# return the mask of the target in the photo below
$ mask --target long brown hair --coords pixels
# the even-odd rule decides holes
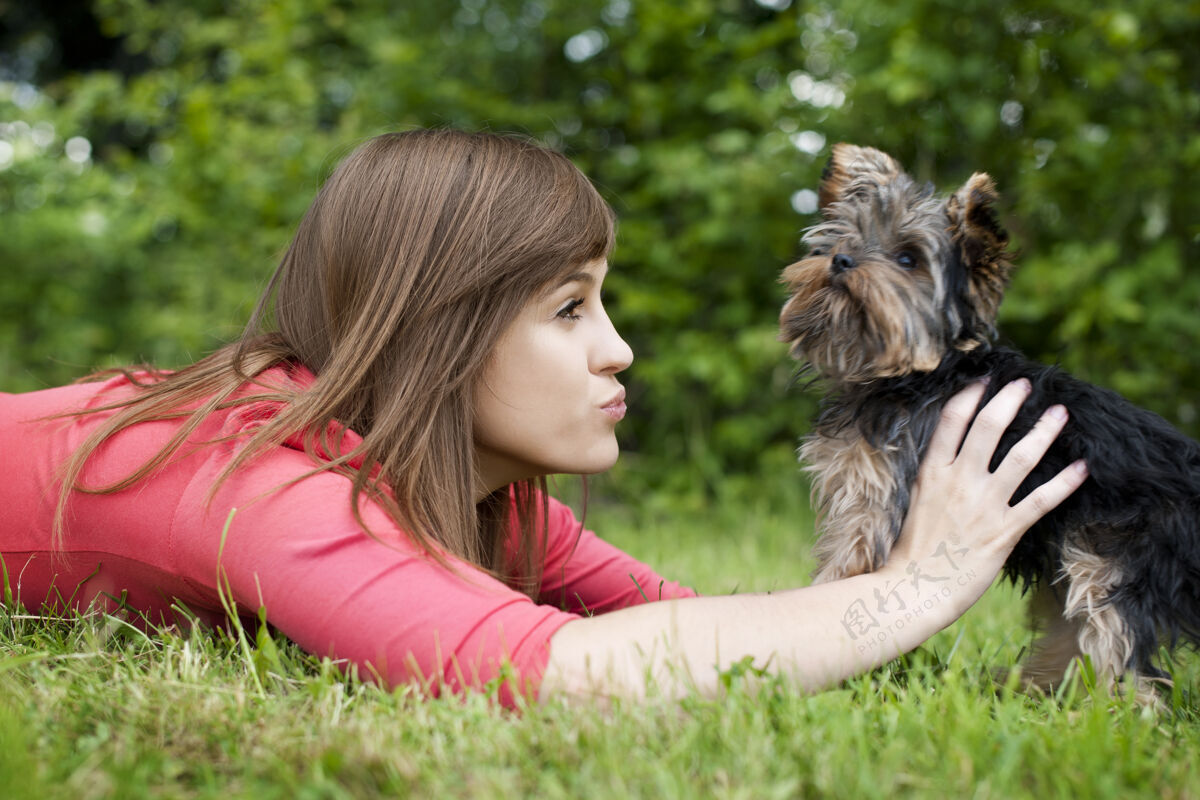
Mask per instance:
[[[366,529],[357,506],[363,494],[378,503],[415,543],[436,556],[442,551],[457,556],[532,594],[536,590],[535,525],[545,518],[545,478],[521,482],[474,503],[473,394],[495,343],[528,300],[552,280],[610,252],[614,233],[613,212],[585,177],[563,156],[520,137],[449,130],[416,130],[371,138],[346,157],[319,190],[240,340],[179,371],[144,380],[125,370],[139,389],[134,398],[77,412],[118,411],[86,440],[68,461],[54,529],[61,537],[69,492],[112,493],[135,485],[168,461],[212,411],[266,399],[284,402],[281,412],[253,432],[217,480],[218,485],[245,462],[300,431],[316,472],[330,470],[352,478],[351,508]],[[167,446],[122,480],[105,486],[81,486],[79,476],[88,458],[105,439],[138,422],[171,418],[185,420]],[[291,391],[252,382],[266,369],[286,363],[301,363],[317,376],[306,391]],[[520,545],[514,558],[505,548],[514,497]],[[338,431],[348,428],[362,435],[362,443],[345,451]]]

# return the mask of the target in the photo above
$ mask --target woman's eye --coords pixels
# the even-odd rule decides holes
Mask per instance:
[[[917,260],[915,255],[909,251],[903,251],[896,256],[896,261],[904,270],[913,270],[917,265]]]
[[[580,298],[576,298],[571,300],[556,313],[556,317],[559,318],[574,321],[580,319],[581,315],[575,313],[576,310],[583,305],[584,300]]]

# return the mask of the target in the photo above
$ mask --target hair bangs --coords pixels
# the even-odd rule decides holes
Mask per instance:
[[[614,246],[616,220],[614,212],[587,178],[564,155],[543,149],[539,154],[547,158],[552,171],[527,218],[532,225],[527,242],[530,246],[521,268],[526,286],[534,291],[576,270],[582,265],[607,258]]]
[[[580,264],[607,258],[615,245],[616,221],[615,213],[585,176],[573,168],[571,176],[576,187],[575,207],[570,217],[576,221],[577,229],[575,237]]]

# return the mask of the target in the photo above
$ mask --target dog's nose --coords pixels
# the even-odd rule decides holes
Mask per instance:
[[[852,256],[840,253],[834,256],[832,260],[832,270],[835,274],[839,274],[848,270],[852,269],[856,266],[856,262]]]

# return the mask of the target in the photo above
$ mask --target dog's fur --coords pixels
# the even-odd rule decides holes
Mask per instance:
[[[1038,686],[1055,686],[1076,656],[1087,654],[1097,675],[1133,678],[1139,693],[1166,675],[1152,664],[1160,646],[1200,640],[1200,446],[1155,415],[1118,396],[996,345],[995,317],[1012,269],[1007,236],[994,215],[995,188],[989,176],[978,172],[948,198],[912,180],[890,156],[875,149],[838,144],[821,178],[819,200],[822,220],[804,234],[809,254],[782,273],[790,294],[781,314],[781,337],[826,386],[827,397],[800,454],[813,476],[813,494],[820,517],[817,581],[827,581],[873,570],[884,563],[906,515],[918,466],[946,400],[972,382],[990,375],[986,399],[1015,378],[1028,377],[1034,390],[998,447],[993,468],[1047,407],[1061,402],[1072,415],[1063,432],[1015,495],[1014,503],[1078,458],[1087,459],[1090,480],[1025,534],[1006,563],[1005,575],[1034,590],[1033,625],[1041,634],[1022,670],[1027,681]]]

